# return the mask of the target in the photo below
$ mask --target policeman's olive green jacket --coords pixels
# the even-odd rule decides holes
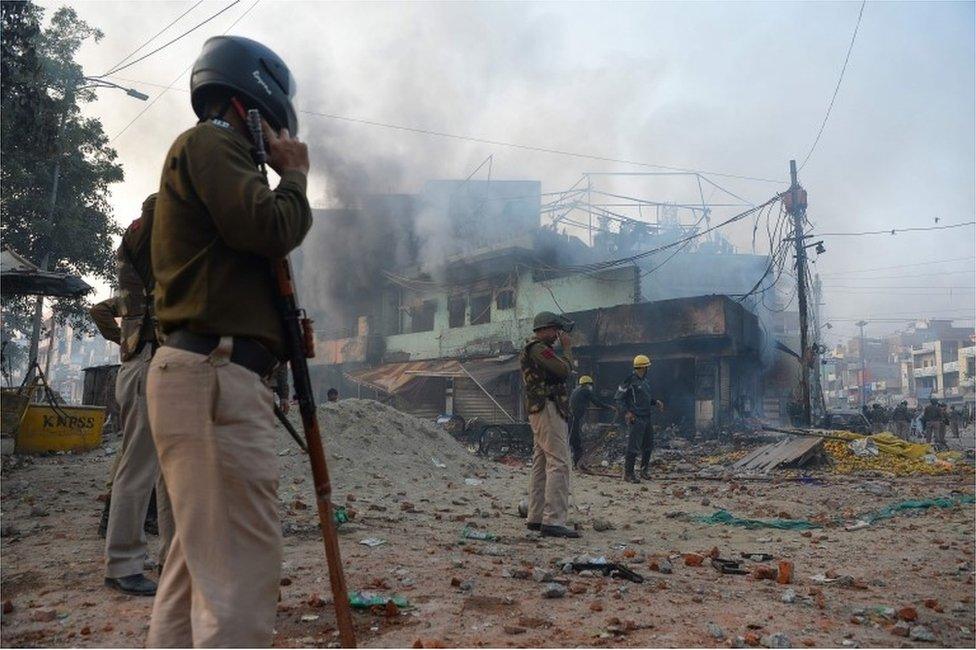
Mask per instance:
[[[306,195],[306,176],[299,171],[286,172],[275,190],[271,189],[252,161],[250,141],[233,129],[205,121],[180,135],[169,150],[162,174],[152,233],[152,263],[156,281],[155,306],[160,328],[165,335],[182,327],[199,334],[240,336],[258,339],[280,359],[285,357],[284,334],[277,307],[269,260],[283,257],[300,244],[313,222]]]
[[[520,362],[525,388],[526,409],[530,413],[537,413],[543,410],[548,400],[552,400],[565,420],[569,418],[568,392],[566,382],[572,371],[572,356],[570,351],[564,351],[563,356],[557,355],[553,347],[534,337],[526,340],[520,355]]]

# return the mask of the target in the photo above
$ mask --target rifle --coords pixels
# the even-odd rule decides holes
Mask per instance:
[[[336,616],[341,642],[344,647],[354,648],[356,643],[347,588],[345,582],[331,500],[332,488],[319,427],[307,359],[314,357],[314,339],[310,320],[298,303],[289,259],[285,257],[271,262],[277,285],[279,304],[285,331],[289,362],[292,372],[294,389],[297,396],[312,473]],[[266,154],[259,110],[252,109],[246,112],[245,120],[254,145],[254,156],[261,172],[266,176]],[[234,103],[239,113],[243,110],[238,101]]]

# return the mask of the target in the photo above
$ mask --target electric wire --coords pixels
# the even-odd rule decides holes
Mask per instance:
[[[109,70],[97,78],[102,78],[112,74],[123,64],[133,56],[162,34],[201,4],[203,0],[198,1],[172,21],[145,41],[121,60],[109,68]]]
[[[468,141],[491,145],[563,156],[649,168],[662,169],[686,173],[692,173],[760,182],[781,184],[785,181],[779,179],[772,179],[719,172],[700,170],[649,163],[635,160],[615,158],[607,156],[576,152],[472,136],[455,134],[437,130],[426,129],[345,116],[306,109],[297,111],[302,114],[366,125],[451,139]]]
[[[866,0],[862,0],[856,23],[840,74],[832,96],[829,102],[826,113],[816,137],[810,149],[799,167],[801,171],[812,155],[818,144],[822,136],[829,118],[843,80],[851,55],[862,19],[864,10],[866,4]]]
[[[567,151],[544,147],[455,134],[437,130],[424,129],[397,124],[389,123],[303,109],[296,110],[301,114],[390,129],[451,139],[460,140],[563,156],[651,168],[665,169],[683,173],[700,174],[707,182],[711,182],[706,175],[750,181],[782,184],[783,180],[728,173],[667,166],[639,161]],[[166,85],[123,77],[114,77],[120,81],[161,88],[165,91],[172,90],[172,84]],[[751,204],[725,189],[715,186],[747,205]],[[179,92],[190,92],[180,88]]]
[[[863,269],[850,269],[839,271],[821,272],[820,276],[843,275],[853,273],[870,272],[883,270],[898,269],[904,268],[962,261],[967,261],[976,260],[976,257],[971,257],[952,258],[913,263]]]
[[[969,226],[976,225],[976,221],[968,221],[954,224],[950,224],[942,226],[912,227],[900,228],[884,230],[856,232],[837,232],[813,233],[807,236],[811,238],[831,236],[854,236],[877,235],[892,235],[903,232],[911,232],[934,231],[946,230]]]
[[[192,67],[193,62],[174,78],[174,80],[155,97],[134,117],[118,132],[110,139],[109,144],[113,143],[120,137],[138,120],[184,76]],[[253,10],[261,0],[255,0],[246,10],[221,33],[225,34]],[[235,3],[240,0],[235,0]]]
[[[112,73],[119,72],[139,63],[182,39],[227,11],[240,2],[242,0],[232,0],[232,2],[193,27],[153,50],[138,58],[112,70]]]

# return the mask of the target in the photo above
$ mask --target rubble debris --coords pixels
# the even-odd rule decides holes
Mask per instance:
[[[894,625],[889,630],[893,635],[906,638],[909,636],[911,627],[906,621],[899,621]]]
[[[776,581],[780,584],[790,584],[793,579],[793,573],[794,567],[793,562],[785,560],[779,562]]]
[[[567,588],[559,583],[553,582],[545,583],[542,593],[543,597],[552,599],[557,598],[563,598],[567,592]]]
[[[684,563],[687,566],[701,566],[704,560],[704,556],[696,553],[687,553],[683,555]]]
[[[741,566],[741,562],[737,560],[731,560],[719,558],[711,558],[711,566],[723,574],[744,575],[749,574],[749,570]]]
[[[532,570],[531,575],[532,580],[536,582],[545,583],[553,581],[554,577],[553,572],[537,567]]]
[[[841,575],[834,577],[829,577],[825,574],[816,574],[809,577],[809,579],[812,583],[820,585],[845,586],[852,586],[855,582],[854,576],[849,575]]]
[[[776,633],[762,636],[760,642],[763,647],[770,648],[790,648],[792,647],[790,638],[785,633]]]
[[[38,622],[49,622],[54,621],[57,617],[57,613],[55,610],[47,608],[33,610],[31,613],[31,620]]]
[[[781,602],[788,604],[792,604],[796,602],[796,594],[795,589],[789,588],[782,593],[780,597]]]
[[[758,564],[752,569],[752,578],[758,580],[777,580],[777,569],[768,565]]]
[[[465,539],[470,539],[484,541],[497,541],[499,537],[494,534],[489,532],[476,530],[468,526],[467,526],[462,530],[461,537]]]
[[[594,518],[592,524],[593,530],[599,532],[603,532],[607,531],[614,530],[614,526],[608,521],[602,518]]]
[[[359,541],[359,544],[367,546],[371,548],[379,546],[388,543],[385,539],[373,537],[368,537]]]
[[[723,640],[726,638],[726,634],[724,630],[713,622],[710,622],[706,625],[709,635],[718,640]]]
[[[928,627],[921,625],[917,625],[912,627],[909,634],[909,638],[915,641],[934,642],[936,641],[936,637]]]

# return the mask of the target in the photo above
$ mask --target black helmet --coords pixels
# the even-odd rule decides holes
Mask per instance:
[[[276,132],[286,127],[293,136],[298,132],[297,116],[291,100],[295,93],[295,84],[289,69],[281,58],[267,47],[255,41],[237,36],[215,36],[207,40],[200,55],[194,64],[191,75],[191,102],[196,115],[201,119],[208,117],[203,114],[206,104],[207,90],[224,89],[240,95],[240,99],[250,107],[257,108]]]

